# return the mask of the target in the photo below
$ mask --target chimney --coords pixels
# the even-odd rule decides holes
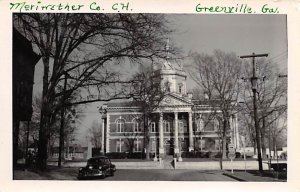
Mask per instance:
[[[192,99],[193,95],[193,93],[192,92],[188,92],[187,95],[189,99]]]

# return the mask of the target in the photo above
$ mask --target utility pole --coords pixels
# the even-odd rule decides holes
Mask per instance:
[[[64,118],[65,112],[65,104],[64,106],[65,98],[65,94],[67,83],[67,73],[65,73],[65,79],[64,84],[62,97],[61,102],[61,116],[60,129],[59,146],[59,152],[58,163],[58,167],[61,167],[62,156],[64,149],[63,151],[64,147],[64,124],[65,116]]]
[[[259,132],[259,126],[257,116],[257,100],[256,96],[257,90],[257,81],[258,79],[256,75],[256,71],[255,58],[258,57],[266,57],[269,55],[267,54],[257,54],[253,53],[252,55],[240,56],[240,58],[252,58],[252,66],[253,74],[251,78],[252,89],[253,93],[253,103],[254,115],[255,131],[256,135],[257,151],[258,155],[259,171],[261,173],[263,173],[262,159],[261,152],[261,146]]]

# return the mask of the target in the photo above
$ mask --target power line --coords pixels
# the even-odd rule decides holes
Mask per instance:
[[[281,57],[287,54],[288,52],[288,50],[284,50],[286,51],[280,53],[280,54],[274,56],[266,60],[267,61],[273,60],[274,59],[278,57]]]

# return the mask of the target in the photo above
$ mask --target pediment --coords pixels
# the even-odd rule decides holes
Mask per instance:
[[[184,106],[188,105],[192,105],[191,101],[188,99],[183,97],[172,95],[171,94],[166,96],[165,97],[162,101],[160,105],[161,106],[180,106],[180,105]]]

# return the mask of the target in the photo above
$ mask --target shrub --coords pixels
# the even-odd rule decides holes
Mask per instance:
[[[214,157],[217,158],[221,158],[222,154],[221,152],[217,152]]]
[[[126,157],[126,153],[121,152],[123,153],[117,152],[113,152],[109,153],[105,153],[107,154],[105,155],[111,159],[125,159]]]
[[[136,152],[132,153],[130,154],[131,153],[127,153],[127,158],[130,159],[144,159],[145,158],[145,154],[141,152]]]
[[[213,152],[204,152],[197,151],[195,152],[183,152],[181,156],[181,157],[186,158],[210,158],[214,157],[217,153]]]

